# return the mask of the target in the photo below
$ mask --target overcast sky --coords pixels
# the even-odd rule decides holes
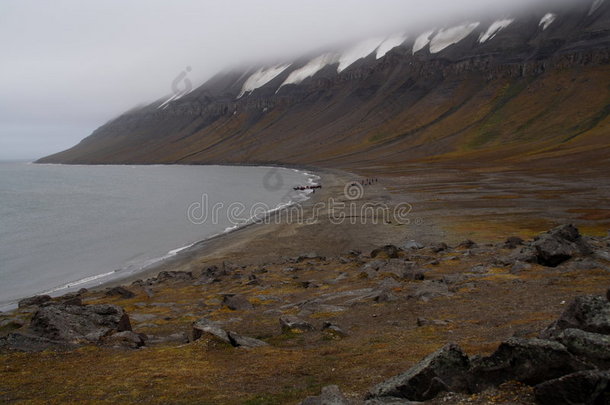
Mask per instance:
[[[297,55],[367,35],[377,35],[423,25],[437,18],[445,18],[449,15],[464,19],[483,10],[497,11],[502,4],[514,7],[540,2],[545,0],[237,0],[230,1],[84,0],[61,1],[0,0],[0,159],[34,159],[72,146],[106,121],[139,104],[149,102],[171,92],[171,81],[188,66],[192,67],[189,77],[194,84],[199,84],[221,69],[246,62]]]

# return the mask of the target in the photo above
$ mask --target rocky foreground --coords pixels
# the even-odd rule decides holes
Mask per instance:
[[[59,390],[69,398],[108,399],[126,401],[173,402],[177,397],[189,402],[204,398],[206,403],[400,404],[425,403],[610,404],[610,297],[600,296],[610,285],[610,237],[583,237],[574,226],[564,225],[528,241],[512,236],[501,244],[480,244],[467,240],[452,248],[443,242],[426,246],[415,241],[381,247],[367,254],[355,250],[338,257],[326,258],[310,253],[261,266],[223,263],[192,272],[162,272],[156,277],[101,291],[81,291],[56,298],[41,295],[20,301],[18,311],[1,315],[0,357],[6,366],[2,371],[0,400],[39,399],[41,392],[54,396],[46,382],[64,378],[67,383]],[[108,394],[123,372],[110,366],[119,356],[129,360],[133,375],[161,376],[159,396],[143,397],[155,387],[144,388],[137,378],[121,382],[123,390]],[[173,379],[177,378],[179,358],[197,365],[189,370],[200,382],[179,387]],[[89,360],[113,381],[100,392],[82,391],[99,375],[88,365]],[[62,373],[78,374],[80,369],[87,369],[73,387]],[[198,363],[205,352],[205,367]],[[209,370],[219,374],[212,381]]]

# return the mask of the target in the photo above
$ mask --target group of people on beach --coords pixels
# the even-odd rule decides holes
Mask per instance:
[[[293,189],[296,191],[312,190],[315,192],[316,189],[321,189],[322,187],[323,186],[319,184],[317,185],[299,186],[295,186]]]
[[[368,178],[359,181],[362,186],[366,186],[376,184],[378,183],[378,178]]]

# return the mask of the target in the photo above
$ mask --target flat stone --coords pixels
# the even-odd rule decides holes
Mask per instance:
[[[213,321],[211,321],[205,318],[203,318],[193,323],[192,328],[192,340],[195,341],[204,338],[210,338],[217,341],[224,343],[231,344],[231,342],[228,334],[225,330],[221,328],[219,324]]]
[[[253,348],[267,346],[269,344],[261,340],[249,337],[243,336],[235,332],[229,331],[228,335],[230,342],[234,347]]]
[[[280,325],[283,332],[304,332],[311,331],[315,329],[310,323],[295,316],[291,315],[284,315],[279,318]]]

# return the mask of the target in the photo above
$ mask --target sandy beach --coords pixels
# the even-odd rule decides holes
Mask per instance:
[[[346,185],[367,179],[368,177],[340,170],[316,169],[312,173],[320,177],[319,183],[323,185],[306,201],[298,204],[298,211],[294,207],[273,213],[262,223],[251,224],[231,232],[202,241],[177,254],[127,278],[116,280],[103,284],[101,288],[129,283],[135,280],[151,277],[162,271],[200,271],[207,266],[220,265],[224,262],[235,262],[253,264],[276,262],[284,258],[310,253],[326,256],[333,256],[353,250],[369,251],[380,245],[391,243],[397,244],[412,239],[430,242],[440,235],[431,221],[427,223],[418,221],[412,208],[402,223],[392,220],[392,210],[398,203],[408,203],[408,196],[401,194],[393,194],[390,190],[396,180],[381,178],[376,184],[363,186],[357,200],[351,200],[345,196]],[[361,218],[362,207],[371,204],[382,204],[388,208],[389,223],[384,222],[381,214],[374,215],[368,211],[369,218]],[[346,218],[332,223],[329,211],[332,204],[346,204],[345,208],[336,208],[337,219],[344,213]],[[352,203],[358,218],[349,215]]]

